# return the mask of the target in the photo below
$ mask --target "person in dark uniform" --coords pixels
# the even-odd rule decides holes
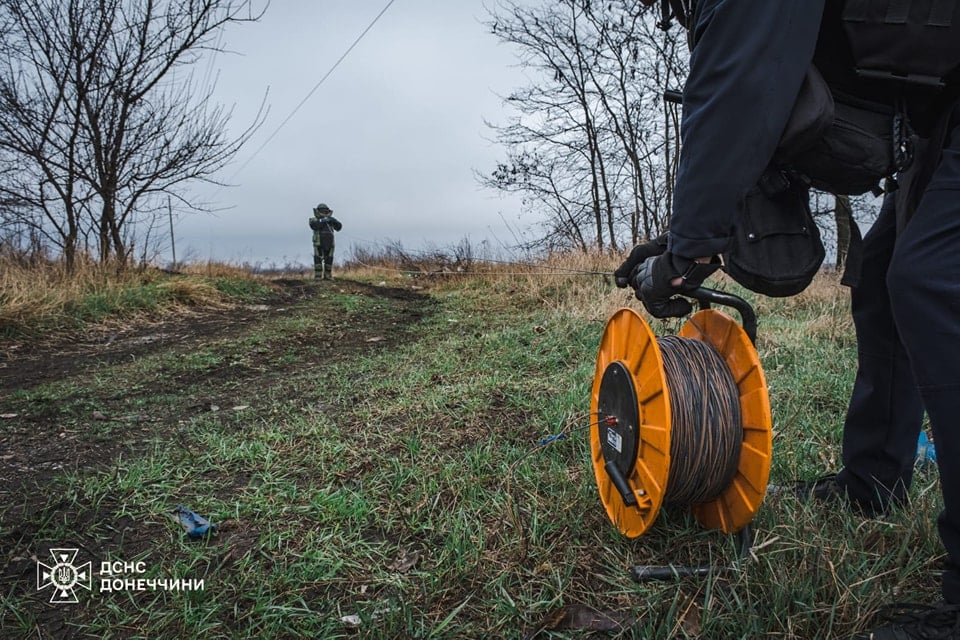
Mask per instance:
[[[335,239],[334,234],[342,229],[342,223],[332,216],[333,211],[325,203],[320,203],[313,210],[314,216],[309,221],[309,225],[313,233],[315,279],[332,279],[332,269],[335,245]]]
[[[943,600],[925,610],[894,618],[857,638],[896,639],[960,636],[960,464],[942,461],[960,460],[960,208],[960,112],[955,103],[941,108],[926,141],[919,141],[910,176],[898,175],[900,189],[886,197],[880,216],[863,240],[859,272],[844,280],[851,285],[852,309],[858,344],[858,369],[841,437],[843,468],[835,475],[799,485],[798,496],[831,504],[847,504],[855,513],[877,515],[904,500],[910,486],[923,411],[927,410],[937,450],[944,507],[937,522],[947,557],[941,583]],[[689,300],[677,295],[696,288],[721,265],[719,256],[730,247],[735,221],[745,196],[771,161],[811,62],[829,79],[836,70],[818,54],[818,39],[839,17],[837,1],[825,0],[700,0],[688,21],[692,46],[689,75],[683,94],[682,147],[668,236],[638,246],[614,273],[618,286],[633,286],[646,309],[656,317],[683,316],[692,309]]]

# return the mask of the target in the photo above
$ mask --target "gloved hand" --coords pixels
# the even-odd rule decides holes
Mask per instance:
[[[637,296],[650,314],[657,318],[680,317],[688,314],[694,309],[688,299],[674,296],[691,292],[699,287],[707,277],[720,268],[721,264],[719,258],[714,256],[709,263],[699,263],[693,260],[666,252],[659,256],[647,259],[640,267],[631,281]],[[683,281],[676,287],[671,282],[680,277]]]
[[[614,271],[614,275],[616,286],[620,288],[624,288],[631,284],[632,277],[636,268],[649,258],[663,254],[667,250],[668,234],[666,233],[644,243],[635,246],[625,261]]]

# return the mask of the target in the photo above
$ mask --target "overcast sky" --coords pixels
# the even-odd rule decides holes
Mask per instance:
[[[492,136],[483,119],[503,123],[508,115],[499,97],[524,84],[514,51],[486,31],[484,0],[395,0],[372,28],[286,124],[281,125],[387,5],[388,0],[274,0],[262,21],[225,32],[223,46],[232,53],[218,55],[208,70],[218,73],[217,102],[235,107],[234,124],[238,129],[250,122],[266,90],[270,112],[266,123],[220,178],[238,186],[196,191],[226,210],[214,216],[195,214],[180,217],[175,228],[177,258],[261,264],[313,263],[308,219],[316,203],[327,203],[344,226],[336,241],[341,260],[354,244],[373,249],[385,241],[400,241],[405,248],[448,247],[467,236],[473,243],[510,244],[514,240],[504,220],[518,225],[519,201],[479,187],[473,171],[490,172],[505,151],[489,141]]]

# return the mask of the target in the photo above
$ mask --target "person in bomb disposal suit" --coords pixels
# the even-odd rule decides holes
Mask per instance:
[[[637,246],[614,274],[618,287],[631,286],[650,314],[660,318],[686,315],[693,307],[683,294],[694,290],[719,267],[730,250],[749,193],[775,159],[808,70],[818,69],[838,102],[845,91],[857,99],[894,105],[915,130],[895,151],[913,148],[913,160],[896,171],[878,218],[862,241],[853,273],[849,258],[844,283],[851,287],[852,312],[858,345],[858,367],[843,427],[841,468],[837,474],[797,485],[796,496],[872,518],[906,501],[912,478],[918,437],[926,410],[936,444],[943,504],[937,527],[946,552],[940,577],[942,600],[915,604],[919,608],[897,611],[856,639],[960,638],[960,364],[960,110],[957,100],[960,66],[956,66],[960,9],[957,1],[793,0],[661,0],[667,24],[671,14],[688,29],[691,51],[689,74],[683,92],[682,147],[668,235]],[[878,69],[857,63],[853,30],[872,14],[883,29],[922,18],[918,26],[925,35],[949,34],[939,48],[923,44],[901,56],[908,33],[886,39],[876,50],[897,73],[882,77],[863,72]],[[931,50],[952,66],[940,83],[913,84],[897,67],[910,67]],[[831,33],[843,35],[846,44],[831,56]],[[915,77],[934,78],[920,70]]]
[[[332,216],[333,211],[325,203],[320,203],[313,209],[314,217],[309,219],[309,225],[313,233],[312,238],[314,250],[314,257],[315,279],[332,279],[332,271],[335,243],[334,234],[342,229],[342,223]]]

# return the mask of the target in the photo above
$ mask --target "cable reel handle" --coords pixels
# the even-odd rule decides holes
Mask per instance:
[[[756,344],[757,326],[757,320],[756,313],[747,301],[736,295],[703,287],[699,287],[683,294],[698,301],[701,309],[710,308],[711,304],[716,304],[730,307],[736,310],[741,318],[741,325],[752,343]]]

